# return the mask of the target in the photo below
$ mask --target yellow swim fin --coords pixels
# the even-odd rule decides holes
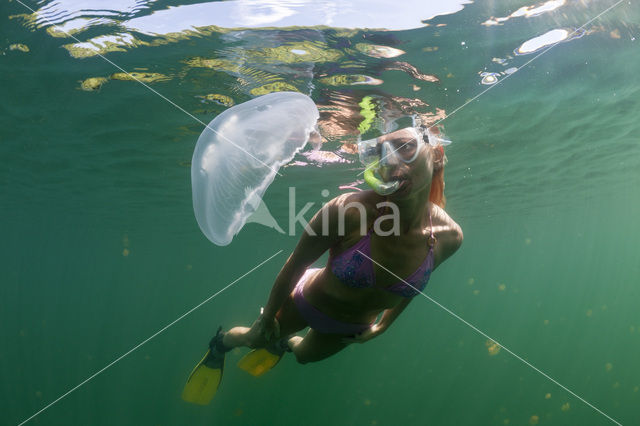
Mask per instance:
[[[259,349],[253,349],[242,358],[237,364],[237,366],[252,375],[258,377],[270,370],[280,361],[284,352],[277,354],[271,352],[263,347]]]
[[[224,365],[225,351],[218,350],[221,348],[223,334],[221,332],[222,328],[220,327],[216,335],[211,341],[209,345],[209,349],[203,358],[196,366],[187,380],[182,393],[182,399],[187,402],[202,405],[208,405],[216,393],[222,378]]]

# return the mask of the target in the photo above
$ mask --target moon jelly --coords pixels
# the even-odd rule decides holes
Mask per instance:
[[[294,155],[305,145],[316,128],[319,112],[314,102],[308,96],[295,92],[278,92],[261,96],[228,109],[212,120],[199,137],[193,154],[191,170],[193,205],[198,225],[207,238],[215,244],[222,246],[228,245],[245,224],[248,217],[259,207],[261,198],[274,179],[279,168],[293,159]]]

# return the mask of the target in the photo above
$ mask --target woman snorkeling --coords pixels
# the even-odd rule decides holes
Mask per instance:
[[[374,190],[342,194],[326,203],[312,218],[294,250],[278,274],[265,307],[251,327],[234,327],[224,333],[220,328],[210,344],[210,350],[189,378],[182,397],[192,402],[208,403],[215,393],[221,378],[225,353],[233,348],[243,346],[254,348],[237,365],[254,375],[261,375],[274,366],[285,352],[292,352],[299,363],[316,362],[332,356],[353,342],[363,343],[384,333],[417,294],[423,291],[433,270],[457,251],[463,240],[462,228],[445,212],[444,169],[446,162],[443,145],[450,142],[440,138],[437,129],[408,127],[359,144],[360,159],[366,164],[365,180]],[[330,255],[324,268],[309,268],[327,249]],[[294,334],[308,327],[307,333],[302,337]]]

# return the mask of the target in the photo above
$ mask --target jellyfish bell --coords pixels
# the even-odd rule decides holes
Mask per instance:
[[[260,200],[275,177],[280,167],[292,160],[295,155],[315,134],[319,112],[314,102],[307,96],[297,92],[278,92],[261,96],[228,109],[212,120],[199,137],[193,155],[191,169],[193,204],[195,216],[200,228],[207,238],[215,244],[222,246],[228,245],[260,205]]]

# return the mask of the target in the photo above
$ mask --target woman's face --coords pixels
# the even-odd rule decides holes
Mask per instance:
[[[430,185],[433,173],[434,158],[432,147],[422,141],[422,137],[419,134],[416,149],[418,149],[417,156],[414,161],[407,163],[397,160],[397,158],[390,158],[391,161],[381,162],[380,174],[383,180],[387,181],[397,180],[401,182],[399,189],[392,195],[404,197],[412,193],[416,193]],[[412,128],[406,128],[384,135],[379,138],[380,143],[388,141],[392,147],[397,148],[397,153],[405,158],[411,158],[412,140],[415,141],[416,133]]]

